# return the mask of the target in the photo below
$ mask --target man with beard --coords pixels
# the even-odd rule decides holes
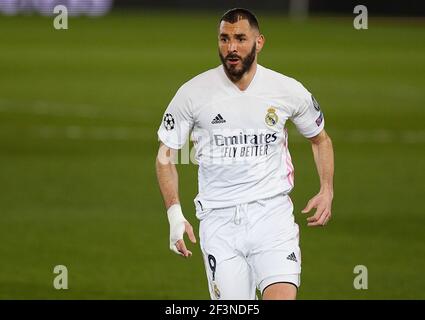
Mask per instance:
[[[318,103],[307,89],[295,80],[257,64],[257,57],[264,45],[265,39],[261,32],[256,18],[249,10],[237,8],[229,11],[220,19],[218,37],[219,54],[222,64],[197,76],[186,83],[180,88],[166,110],[158,134],[161,144],[156,163],[157,178],[164,200],[170,225],[170,249],[186,258],[193,254],[186,247],[183,236],[186,232],[191,242],[196,243],[192,227],[183,215],[178,194],[178,177],[175,165],[171,159],[186,142],[190,131],[195,145],[198,170],[199,192],[195,199],[196,215],[200,222],[199,236],[208,280],[211,299],[256,299],[256,289],[260,290],[263,299],[295,299],[300,282],[301,256],[299,245],[299,229],[294,219],[292,202],[289,196],[294,184],[294,171],[289,152],[285,124],[288,119],[295,124],[299,132],[311,141],[312,149],[320,181],[320,190],[308,203],[302,212],[306,213],[316,207],[314,215],[307,218],[307,226],[325,226],[330,219],[333,194],[333,150],[331,141],[324,129],[324,118]],[[253,152],[256,150],[268,150],[263,152]]]

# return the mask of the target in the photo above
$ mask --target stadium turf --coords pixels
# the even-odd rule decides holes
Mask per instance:
[[[0,18],[0,299],[209,299],[202,258],[198,246],[188,245],[195,255],[189,260],[178,258],[168,248],[168,224],[154,173],[154,161],[158,144],[156,133],[166,106],[179,86],[195,75],[218,64],[216,44],[216,21],[219,14],[141,12],[137,14],[116,13],[99,19],[71,19],[67,31],[54,30],[52,19],[33,16]],[[422,21],[369,18],[369,30],[356,31],[350,18],[314,18],[305,23],[291,22],[283,16],[259,14],[262,30],[267,40],[259,61],[263,65],[298,79],[315,94],[325,114],[327,131],[333,139],[336,157],[335,196],[332,222],[324,229],[309,229],[301,210],[318,189],[318,180],[308,142],[290,126],[290,147],[295,168],[295,188],[292,193],[296,219],[300,225],[303,266],[300,299],[425,299],[425,280],[424,212],[425,144],[424,112],[425,94],[425,29]],[[180,165],[180,194],[185,214],[198,231],[192,200],[197,192],[196,165]],[[55,265],[67,265],[69,290],[54,290]],[[356,290],[353,286],[355,265],[368,267],[368,290]]]

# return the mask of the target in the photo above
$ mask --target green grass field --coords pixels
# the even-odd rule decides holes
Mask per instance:
[[[181,259],[168,250],[168,223],[154,172],[154,161],[158,144],[156,133],[166,106],[180,85],[197,74],[219,64],[216,46],[216,21],[220,14],[183,14],[149,12],[138,14],[115,14],[99,19],[70,19],[68,31],[55,31],[51,19],[36,17],[0,17],[0,299],[209,299],[207,284],[199,246],[189,246],[195,253],[190,260]],[[290,147],[296,172],[296,186],[292,194],[296,219],[300,225],[303,269],[299,299],[425,299],[425,235],[425,209],[420,201],[424,199],[425,163],[425,24],[420,21],[369,18],[369,30],[354,30],[351,18],[313,18],[307,23],[292,23],[283,17],[259,15],[260,22],[267,41],[259,60],[262,65],[298,79],[315,94],[325,113],[328,132],[333,139],[336,155],[335,196],[332,222],[324,229],[307,229],[305,217],[300,211],[319,186],[309,143],[291,127]],[[197,192],[196,165],[180,165],[180,197],[185,213],[198,231],[192,200]],[[53,288],[53,267],[66,264],[69,274],[69,290],[58,291]],[[368,290],[354,290],[355,265],[365,265],[368,269]]]

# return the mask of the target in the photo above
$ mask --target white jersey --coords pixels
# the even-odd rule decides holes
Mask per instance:
[[[288,147],[287,132],[284,125],[288,119],[294,123],[301,134],[308,138],[318,135],[324,126],[324,119],[318,103],[307,89],[295,80],[258,65],[255,75],[247,89],[242,91],[228,78],[222,64],[193,78],[180,88],[165,111],[162,123],[158,131],[159,139],[167,146],[173,149],[181,149],[186,142],[190,133],[196,150],[195,157],[199,165],[198,176],[198,194],[194,201],[203,208],[222,208],[269,197],[281,193],[288,194],[294,186],[294,169]]]

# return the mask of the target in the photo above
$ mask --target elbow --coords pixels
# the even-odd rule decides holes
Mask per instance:
[[[162,143],[161,144],[159,148],[155,162],[155,166],[157,170],[161,170],[160,169],[165,167],[174,166],[175,162],[176,154],[175,150],[171,149]]]
[[[330,145],[332,145],[332,141],[331,137],[327,134],[326,135],[325,142]]]
[[[332,141],[330,137],[325,130],[322,130],[319,134],[309,139],[312,144],[314,145],[318,145],[327,144],[332,145]]]

